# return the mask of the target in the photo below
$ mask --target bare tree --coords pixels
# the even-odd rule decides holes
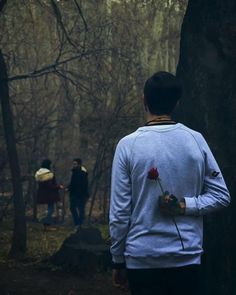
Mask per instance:
[[[15,133],[13,125],[13,118],[10,103],[7,74],[6,66],[4,60],[1,50],[0,51],[0,96],[2,112],[3,124],[5,133],[5,137],[8,154],[9,163],[12,177],[13,190],[14,200],[14,227],[12,245],[9,255],[12,257],[18,257],[24,254],[26,250],[26,231],[25,210],[22,187],[21,180],[21,176],[17,150],[16,145]]]

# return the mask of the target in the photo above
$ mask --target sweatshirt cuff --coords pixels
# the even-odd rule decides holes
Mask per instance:
[[[117,256],[119,255],[113,255],[112,258],[112,262],[116,264],[126,263],[125,262],[125,257],[123,255]]]
[[[112,269],[125,269],[126,267],[125,259],[124,256],[114,256],[113,254],[112,259]]]
[[[196,198],[194,197],[186,197],[184,198],[185,200],[185,206],[186,204],[185,211],[185,215],[199,215],[199,211],[197,205]]]

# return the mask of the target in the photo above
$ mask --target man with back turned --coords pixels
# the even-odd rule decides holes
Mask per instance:
[[[183,125],[172,120],[171,114],[182,95],[182,89],[181,85],[175,76],[166,72],[157,72],[145,82],[143,103],[146,111],[147,120],[146,124],[127,136],[121,139],[116,148],[113,162],[112,175],[110,217],[111,251],[113,263],[113,282],[116,287],[125,288],[129,282],[132,295],[199,295],[201,256],[203,252],[202,246],[203,232],[203,215],[207,214],[228,206],[230,202],[229,193],[218,165],[209,147],[201,134]]]

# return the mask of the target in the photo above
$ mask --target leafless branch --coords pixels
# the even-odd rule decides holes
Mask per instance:
[[[41,68],[42,69],[35,70],[29,73],[20,75],[12,76],[7,79],[10,83],[10,81],[27,79],[30,78],[40,77],[41,76],[49,73],[53,73],[57,71],[57,67],[61,65],[66,64],[73,61],[81,58],[81,57],[89,55],[93,53],[105,51],[104,52],[111,50],[109,49],[99,49],[97,50],[92,50],[82,54],[76,55],[62,61],[59,61]]]
[[[77,48],[76,44],[74,44],[74,43],[69,36],[64,25],[62,20],[62,16],[60,10],[54,0],[51,0],[51,5],[52,7],[57,20],[57,22],[59,26],[62,30],[65,35],[66,39],[69,43],[71,45],[76,48]]]
[[[84,17],[81,9],[77,1],[78,0],[74,0],[76,6],[78,10],[79,14],[81,17],[83,21],[84,25],[86,31],[88,31],[88,26],[86,21]]]

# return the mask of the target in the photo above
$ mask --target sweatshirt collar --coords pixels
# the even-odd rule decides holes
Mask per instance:
[[[139,128],[138,127],[138,131],[149,131],[164,132],[174,130],[181,127],[183,125],[180,123],[176,123],[176,124],[160,125],[155,125],[143,126]]]

